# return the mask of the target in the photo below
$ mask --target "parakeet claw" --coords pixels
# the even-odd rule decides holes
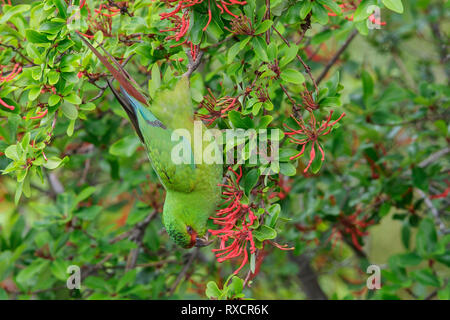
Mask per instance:
[[[209,240],[207,235],[203,237],[198,237],[196,238],[196,242],[195,246],[198,247],[204,247],[209,245],[215,240]]]

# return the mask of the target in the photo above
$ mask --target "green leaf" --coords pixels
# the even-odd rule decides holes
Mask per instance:
[[[53,94],[55,95],[51,95],[48,100],[48,104],[49,106],[53,106],[57,104],[61,101],[61,97],[59,95]]]
[[[319,103],[321,107],[340,107],[342,104],[339,98],[340,97],[328,97],[319,102]]]
[[[20,5],[15,5],[11,7],[6,11],[7,6],[3,6],[2,9],[4,14],[3,15],[0,20],[0,25],[4,25],[13,17],[17,15],[30,10],[30,5],[24,4],[18,4]]]
[[[269,29],[272,26],[273,22],[272,20],[264,20],[258,27],[255,31],[255,35],[258,35],[263,33]]]
[[[13,160],[18,161],[20,157],[19,156],[17,151],[17,147],[16,145],[12,145],[8,147],[7,147],[4,153],[6,157]]]
[[[422,262],[422,258],[416,254],[412,252],[407,253],[398,255],[397,254],[399,264],[402,266],[406,267],[409,266],[414,266],[419,264]]]
[[[222,293],[222,291],[218,288],[217,284],[213,281],[210,281],[207,283],[205,295],[210,299],[213,298],[217,299]]]
[[[75,93],[73,92],[68,95],[64,97],[64,100],[72,104],[77,105],[81,104],[82,102],[81,98]]]
[[[300,18],[300,19],[304,20],[309,13],[311,12],[312,6],[312,2],[310,1],[304,1],[301,3],[300,14],[299,12]]]
[[[269,61],[267,53],[267,45],[265,41],[261,38],[260,37],[256,37],[252,39],[253,48],[254,48],[256,56],[261,60],[266,62],[270,62]]]
[[[76,202],[78,203],[90,197],[96,190],[96,188],[91,186],[84,188],[76,197]]]
[[[227,56],[227,62],[228,64],[232,63],[234,59],[241,49],[240,46],[240,42],[236,42],[232,47],[228,49]]]
[[[383,4],[389,9],[400,14],[402,14],[404,11],[403,5],[401,0],[382,0]]]
[[[289,148],[282,148],[280,149],[279,160],[282,162],[286,162],[290,161],[290,157],[294,156],[299,153],[299,151],[295,149]]]
[[[75,216],[83,220],[90,221],[94,220],[101,212],[104,209],[100,206],[95,205],[87,208],[84,208],[80,211],[76,213],[75,212]]]
[[[241,117],[241,113],[237,111],[233,110],[228,113],[228,117],[231,122],[235,128],[238,128],[249,129],[254,127],[253,120],[249,117],[245,116]]]
[[[288,162],[284,162],[280,163],[280,171],[283,175],[290,176],[295,176],[296,174],[296,168],[292,163]]]
[[[151,70],[151,78],[149,81],[149,93],[151,97],[155,97],[156,91],[160,88],[161,84],[161,74],[157,63],[154,63]]]
[[[39,32],[42,32],[51,34],[55,34],[61,31],[65,24],[62,22],[51,21],[47,21],[40,25],[39,30]]]
[[[424,169],[420,167],[416,166],[412,168],[412,177],[414,186],[420,189],[425,192],[428,192],[428,178],[426,173]]]
[[[368,10],[375,5],[375,0],[362,0],[358,7],[355,11],[354,16],[354,22],[358,22],[362,21],[366,19],[373,13],[372,10]],[[363,25],[366,25],[365,21]]]
[[[73,104],[69,103],[63,103],[61,107],[61,109],[63,113],[68,119],[73,120],[77,119],[78,115],[78,111],[76,107]]]
[[[67,17],[67,3],[63,0],[53,0],[54,3],[58,10],[58,15],[63,18],[66,19]]]
[[[293,83],[296,84],[302,84],[305,80],[305,79],[302,73],[296,70],[292,69],[287,69],[281,72],[281,79],[287,82]]]
[[[72,136],[74,131],[75,125],[76,120],[74,119],[75,120],[70,120],[69,124],[66,131],[67,136],[71,137]]]
[[[33,101],[37,99],[37,98],[41,93],[41,88],[39,87],[35,87],[31,89],[30,90],[28,95],[28,99],[31,101]]]
[[[315,1],[315,2],[312,3],[312,9],[313,15],[319,23],[323,25],[327,24],[329,19],[328,12],[322,5]]]
[[[29,265],[25,268],[21,270],[18,274],[16,278],[16,281],[20,284],[26,287],[29,287],[33,281],[34,277],[42,270],[46,268],[49,265],[50,261],[41,259],[36,259]]]
[[[416,249],[418,254],[425,258],[430,256],[436,250],[437,246],[437,235],[433,219],[425,218],[420,222],[418,230],[416,237]]]
[[[264,225],[261,226],[261,227],[256,230],[253,231],[253,236],[258,240],[262,242],[266,240],[268,240],[276,238],[277,234],[277,232],[272,228],[268,226]]]
[[[374,84],[373,80],[371,76],[368,72],[364,70],[361,75],[363,86],[364,99],[366,100],[372,96],[374,91]]]
[[[122,290],[125,286],[128,286],[134,283],[135,279],[136,279],[137,271],[136,269],[131,269],[133,270],[130,270],[123,275],[118,282],[116,288],[116,292],[118,292]]]
[[[96,107],[96,105],[94,103],[90,102],[89,103],[83,104],[82,104],[78,107],[82,110],[87,111],[91,111],[95,109]]]
[[[282,68],[292,61],[292,60],[296,58],[298,51],[299,47],[296,45],[291,45],[291,46],[286,48],[284,55],[282,56],[280,60],[279,67]]]
[[[262,128],[263,129],[267,128],[267,127],[273,120],[273,116],[269,115],[264,115],[266,116],[261,117],[260,122],[258,126],[258,128]]]
[[[413,277],[420,283],[424,285],[439,287],[441,286],[441,283],[435,274],[433,274],[432,270],[429,268],[425,269],[423,269],[413,273]]]
[[[314,174],[318,173],[323,163],[322,158],[318,150],[317,146],[315,146],[316,151],[316,155],[310,167],[311,172]]]
[[[229,286],[228,286],[232,291],[234,295],[239,294],[242,292],[243,288],[243,280],[236,276],[234,277],[233,277],[231,282]]]
[[[129,135],[117,141],[112,145],[111,145],[109,149],[109,153],[116,156],[125,157],[129,157],[133,155],[136,151],[136,149],[141,145],[140,141],[136,135]]]
[[[69,263],[59,258],[51,262],[51,263],[50,269],[53,275],[58,279],[63,281],[67,281],[68,276],[67,272],[66,272],[69,265]]]
[[[256,184],[259,178],[259,170],[257,169],[253,169],[249,171],[245,177],[244,186],[244,190],[246,195],[249,196],[250,193]]]
[[[65,158],[61,159],[55,156],[51,157],[50,156],[46,162],[44,162],[43,166],[48,169],[52,170],[57,168],[63,164],[68,161],[68,157],[63,157]]]
[[[342,13],[342,11],[340,7],[338,5],[334,0],[317,0],[320,4],[325,5],[331,9],[334,13],[338,14],[338,15]]]
[[[26,36],[27,40],[31,43],[46,43],[51,42],[47,37],[47,36],[37,31],[33,30],[26,30]]]
[[[275,61],[273,60],[277,59],[278,52],[278,48],[275,42],[270,42],[272,43],[269,43],[267,51],[268,57],[270,61]]]

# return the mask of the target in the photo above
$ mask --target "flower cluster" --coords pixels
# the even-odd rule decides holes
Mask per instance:
[[[20,74],[22,70],[22,66],[20,66],[17,62],[14,66],[12,71],[10,72],[5,76],[3,76],[3,71],[6,66],[2,65],[0,65],[0,85],[6,82],[9,82],[13,80],[16,76]],[[16,108],[13,106],[9,105],[4,101],[0,98],[0,105],[1,105],[11,110],[13,110]]]
[[[343,2],[345,3],[339,4],[339,6],[344,13],[352,11],[354,12],[357,9],[361,2],[361,0],[348,0]],[[382,22],[375,17],[375,14],[371,14],[369,17],[369,21],[370,21],[375,24],[382,26],[386,25],[386,22]],[[354,13],[350,16],[345,16],[345,19],[349,21],[353,21],[354,17]],[[327,7],[327,9],[331,12],[327,12],[329,16],[337,16],[337,14],[333,12]]]
[[[173,39],[177,42],[184,38],[185,38],[182,42],[174,46],[185,44],[191,44],[191,42],[185,37],[189,28],[190,24],[189,8],[204,2],[206,0],[163,0],[172,11],[166,12],[160,14],[160,19],[169,21],[173,24],[172,28],[161,30],[161,32],[175,32],[175,35],[170,35],[165,39],[169,40]],[[208,0],[208,19],[206,24],[203,28],[203,31],[206,31],[212,19],[211,2],[213,1],[222,14],[227,13],[235,18],[239,17],[229,10],[228,6],[235,5],[246,5],[245,1],[230,0],[226,1],[222,0]]]
[[[269,199],[272,199],[277,197],[281,200],[285,199],[287,195],[288,195],[292,188],[290,184],[293,181],[286,176],[282,176],[280,173],[279,178],[277,182],[277,187],[279,187],[279,191],[278,192],[274,192],[269,195]]]
[[[250,243],[250,253],[254,254],[256,250],[251,227],[257,218],[252,210],[251,206],[240,203],[244,193],[239,186],[239,182],[242,177],[242,168],[239,166],[239,174],[230,167],[229,170],[235,178],[227,176],[227,184],[221,185],[224,189],[223,194],[224,202],[221,206],[227,205],[225,208],[218,210],[216,217],[211,218],[215,224],[221,226],[223,229],[215,230],[208,230],[211,234],[217,236],[220,240],[220,248],[211,250],[216,253],[218,262],[222,262],[226,260],[236,258],[243,255],[242,261],[238,269],[234,271],[234,275],[238,273],[248,261],[248,251],[247,247]],[[232,244],[226,245],[229,240],[232,240]]]
[[[42,119],[48,113],[48,109],[44,106],[48,105],[43,103],[38,103],[38,109],[39,107],[41,111],[38,111],[36,112],[36,116],[29,117],[28,119]],[[27,119],[27,117],[25,116],[23,116],[23,119]]]
[[[238,16],[237,16],[231,21],[230,26],[231,24],[231,29],[225,27],[225,29],[231,32],[236,35],[250,35],[248,36],[254,35],[255,31],[253,27],[250,19],[242,14]]]
[[[99,8],[94,9],[95,15],[92,14],[90,8],[86,5],[88,13],[87,22],[88,20],[89,27],[87,33],[89,34],[82,33],[85,37],[92,38],[97,31],[101,31],[105,37],[112,37],[112,17],[117,15],[126,13],[130,15],[126,2],[121,3],[121,5],[112,1],[108,1],[108,4],[101,4]],[[80,9],[84,8],[87,1],[83,0],[80,3]]]
[[[328,240],[333,242],[332,245],[334,247],[338,241],[343,239],[344,236],[350,236],[354,246],[357,250],[362,251],[362,247],[360,243],[360,239],[364,236],[368,235],[368,232],[366,230],[370,225],[374,224],[374,221],[369,219],[367,216],[360,217],[362,210],[358,209],[356,212],[348,216],[341,213],[338,218],[338,223],[332,228],[332,232]]]
[[[286,124],[283,125],[291,132],[286,132],[285,134],[290,137],[290,142],[303,146],[302,147],[301,151],[297,154],[289,158],[293,160],[303,155],[308,144],[311,144],[310,155],[308,164],[304,171],[305,174],[310,167],[315,158],[316,152],[315,150],[316,144],[322,156],[321,160],[324,161],[325,157],[325,154],[318,140],[318,137],[328,135],[331,131],[333,126],[346,115],[343,112],[340,117],[336,120],[330,123],[333,111],[331,111],[327,119],[322,122],[318,128],[317,126],[317,122],[314,115],[310,110],[310,116],[308,125],[307,126],[302,118],[299,120],[293,116],[292,117],[301,129],[293,129]],[[301,135],[305,136],[302,139],[294,138],[293,135]]]
[[[197,113],[198,117],[203,120],[206,124],[208,126],[212,125],[217,119],[222,118],[226,118],[229,111],[238,109],[240,107],[240,103],[238,100],[239,96],[235,97],[231,97],[227,96],[217,99],[209,88],[208,89],[209,95],[205,96],[199,107],[200,109],[204,109],[209,113],[205,114]]]

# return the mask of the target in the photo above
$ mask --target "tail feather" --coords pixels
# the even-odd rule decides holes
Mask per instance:
[[[120,66],[118,70],[109,62],[107,58],[102,55],[98,50],[93,47],[89,41],[84,38],[78,31],[77,33],[82,40],[88,47],[99,59],[106,68],[110,71],[113,76],[127,92],[136,99],[142,103],[147,104],[148,102],[146,98],[137,90],[131,82],[136,83],[126,71]],[[105,53],[110,57],[114,64],[120,65],[106,50],[102,48]]]
[[[144,143],[144,139],[139,125],[135,109],[133,107],[127,99],[123,99],[119,94],[115,88],[113,86],[110,80],[107,80],[107,83],[113,93],[115,97],[119,102],[127,114],[132,124],[142,143]]]

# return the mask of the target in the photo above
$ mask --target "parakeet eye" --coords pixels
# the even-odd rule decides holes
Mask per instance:
[[[192,234],[193,230],[191,226],[187,226],[186,229],[189,234]]]

